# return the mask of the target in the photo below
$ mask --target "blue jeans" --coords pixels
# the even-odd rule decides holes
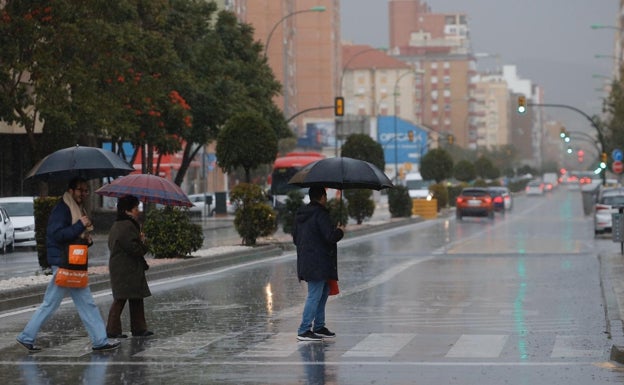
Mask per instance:
[[[59,287],[54,283],[58,267],[52,266],[53,273],[52,278],[47,287],[42,304],[37,309],[17,339],[21,342],[33,345],[40,328],[57,309],[60,305],[65,296],[69,293],[78,311],[80,317],[89,335],[93,347],[98,347],[106,345],[108,341],[105,324],[91,294],[89,287],[83,288],[71,288]]]
[[[313,325],[315,330],[322,329],[325,325],[325,308],[329,293],[329,287],[326,281],[307,281],[308,293],[303,312],[302,321],[298,329],[298,334],[302,334],[312,329]]]

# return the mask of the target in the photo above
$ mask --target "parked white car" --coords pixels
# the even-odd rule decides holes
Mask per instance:
[[[34,203],[34,197],[30,196],[16,196],[14,197],[6,197],[0,198],[0,206],[5,208],[13,223],[15,234],[15,246],[22,247],[36,247],[35,230]]]
[[[600,191],[597,201],[594,207],[594,234],[596,235],[604,233],[612,233],[612,213],[618,213],[620,207],[624,207],[624,188],[619,188],[606,188]]]
[[[8,251],[13,251],[15,242],[14,237],[14,228],[10,217],[7,212],[5,208],[0,206],[0,251],[4,254]]]

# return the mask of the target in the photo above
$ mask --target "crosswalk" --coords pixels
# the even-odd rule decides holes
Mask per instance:
[[[439,361],[476,360],[537,361],[586,359],[597,360],[608,359],[610,344],[606,337],[599,335],[563,335],[544,333],[528,336],[509,334],[428,334],[381,332],[357,334],[339,334],[337,338],[318,342],[297,342],[293,332],[281,332],[256,336],[254,341],[248,341],[239,334],[222,334],[193,331],[179,335],[163,336],[147,339],[133,339],[123,340],[121,349],[131,356],[140,359],[169,360],[204,359],[208,356],[225,360],[287,360],[300,357],[301,348],[309,344],[318,344],[325,347],[325,354],[335,360],[358,360]],[[88,337],[81,336],[50,345],[35,356],[63,358],[80,357],[91,354]],[[14,336],[2,335],[0,339],[0,354],[10,351],[24,353],[15,342]]]

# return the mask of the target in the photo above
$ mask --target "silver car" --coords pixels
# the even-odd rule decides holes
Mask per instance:
[[[619,207],[624,207],[624,188],[606,188],[600,192],[594,207],[594,233],[595,235],[612,232],[612,213],[618,213]]]
[[[10,217],[7,212],[5,208],[0,206],[0,251],[4,254],[8,251],[13,251],[15,242],[14,237],[14,228]]]
[[[6,197],[0,198],[0,206],[4,207],[9,215],[14,226],[15,234],[15,246],[22,247],[36,247],[35,230],[34,203],[34,197],[30,196],[15,196],[13,197]]]

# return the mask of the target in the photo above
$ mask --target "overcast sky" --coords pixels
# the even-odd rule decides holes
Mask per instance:
[[[519,76],[538,84],[543,88],[546,103],[565,104],[578,108],[590,115],[599,114],[605,93],[596,91],[605,80],[593,78],[594,74],[612,76],[613,60],[605,58],[595,59],[594,54],[613,55],[615,29],[592,30],[591,24],[615,25],[619,1],[615,0],[432,0],[428,3],[433,13],[462,12],[467,15],[474,53],[500,54],[502,64],[516,64]],[[342,38],[355,43],[383,47],[388,47],[388,0],[341,0],[342,24]],[[563,109],[547,108],[545,112],[548,118],[562,121],[571,130],[594,132],[582,115]],[[491,59],[484,59],[479,62],[479,68],[495,66]]]

